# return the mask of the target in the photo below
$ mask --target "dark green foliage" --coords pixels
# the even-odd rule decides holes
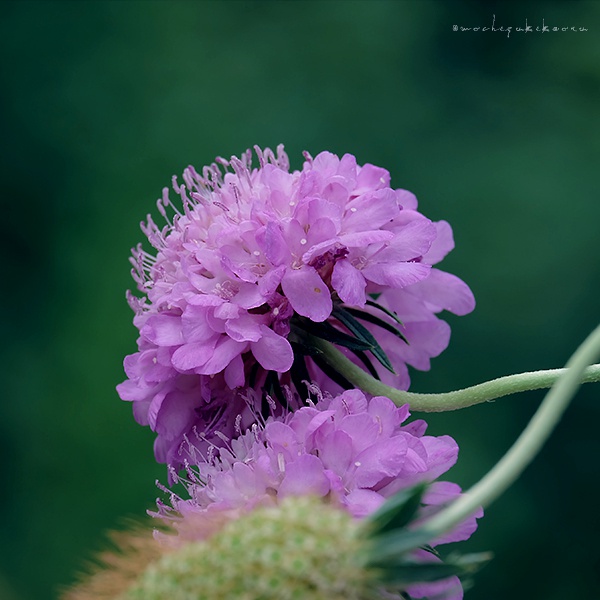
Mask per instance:
[[[428,484],[422,484],[400,491],[387,501],[374,513],[364,521],[371,541],[367,564],[378,571],[382,580],[390,586],[404,587],[412,583],[434,581],[454,576],[462,578],[471,575],[491,559],[491,553],[482,553],[463,555],[455,553],[441,561],[438,552],[427,544],[433,541],[430,533],[425,532],[417,526],[407,527],[415,518]],[[427,562],[416,560],[412,553],[419,549],[424,549],[434,555],[438,560]]]

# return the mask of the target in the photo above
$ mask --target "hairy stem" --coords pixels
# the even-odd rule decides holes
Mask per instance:
[[[328,341],[310,335],[310,343],[320,354],[325,361],[358,388],[370,394],[386,396],[399,405],[408,403],[413,411],[432,412],[443,412],[464,408],[520,392],[551,387],[566,372],[566,368],[529,372],[502,377],[463,389],[444,393],[427,394],[402,391],[386,385],[373,377],[351,361]],[[600,364],[595,364],[581,370],[578,383],[600,382]]]
[[[586,367],[600,356],[600,326],[598,326],[581,345],[573,355],[553,387],[548,393],[526,428],[502,459],[475,485],[449,506],[423,524],[419,531],[435,537],[450,530],[480,506],[488,506],[511,485],[535,457],[556,426],[581,383]]]

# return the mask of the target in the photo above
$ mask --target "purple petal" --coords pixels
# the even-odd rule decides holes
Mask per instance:
[[[256,238],[257,242],[272,265],[280,265],[289,261],[290,253],[280,225],[270,220],[263,229],[258,232]]]
[[[334,428],[332,420],[333,411],[325,410],[311,414],[310,420],[304,420],[299,424],[295,423],[291,424],[296,432],[300,433],[298,426],[306,428],[303,430],[305,447],[307,452],[318,449],[320,440],[330,432]],[[300,412],[304,411],[307,407],[303,407]]]
[[[329,481],[324,472],[322,463],[316,456],[305,454],[298,457],[295,461],[286,464],[285,475],[280,485],[278,492],[278,497],[283,498],[287,496],[302,495],[313,495],[321,497],[325,496],[329,492],[330,486]]]
[[[251,283],[242,283],[236,295],[232,298],[232,302],[245,309],[255,308],[265,303],[265,298],[261,292],[259,285]]]
[[[257,278],[256,274],[252,272],[249,268],[245,267],[240,264],[241,256],[233,259],[224,253],[230,250],[230,255],[234,255],[234,252],[239,250],[230,246],[221,247],[221,251],[224,255],[221,258],[221,264],[226,274],[230,277],[236,277],[245,282],[256,282]],[[243,255],[246,253],[240,252],[237,253]]]
[[[422,280],[428,276],[431,269],[429,265],[425,265],[421,263],[409,262],[403,262],[399,263],[382,263],[368,264],[362,271],[363,275],[368,279],[378,284],[391,286],[397,288],[402,288],[416,283]]]
[[[116,386],[119,397],[124,401],[128,401],[137,402],[145,400],[148,396],[148,389],[139,386],[137,382],[128,379]]]
[[[260,320],[254,316],[246,313],[237,318],[228,320],[225,325],[225,332],[233,339],[240,342],[245,341],[257,342],[262,336]]]
[[[408,446],[406,439],[402,435],[373,444],[367,448],[355,458],[360,465],[360,469],[357,469],[355,476],[356,485],[363,488],[373,487],[384,478],[397,476],[403,469],[406,457]]]
[[[415,195],[411,192],[407,190],[401,189],[395,190],[397,202],[406,210],[416,210],[418,205],[417,199]]]
[[[406,261],[421,257],[429,250],[436,235],[436,229],[433,223],[426,218],[414,219],[406,225],[400,228],[390,245],[375,255],[372,259],[377,259],[379,262]]]
[[[367,399],[362,391],[358,389],[350,389],[343,392],[337,397],[332,400],[329,406],[329,410],[336,410],[336,418],[341,419],[348,415],[367,412],[369,405]]]
[[[432,316],[432,310],[425,305],[426,304],[410,292],[413,286],[410,286],[401,290],[391,289],[386,289],[378,299],[379,303],[397,313],[401,321],[405,322],[422,321],[430,320]]]
[[[462,586],[458,577],[454,576],[448,578],[436,581],[412,584],[405,588],[411,598],[419,599],[444,600],[462,600],[464,595]],[[417,550],[410,554],[415,557],[418,562],[427,563],[437,563],[442,562],[441,559],[431,553],[424,550]]]
[[[257,477],[256,471],[249,466],[241,462],[238,462],[233,465],[232,472],[235,486],[242,495],[247,498],[251,498],[259,496],[266,492],[264,484],[259,477]]]
[[[365,293],[366,283],[365,279],[360,271],[353,266],[348,260],[342,259],[335,263],[332,274],[331,282],[333,287],[337,292],[341,300],[347,305],[354,306],[364,307],[366,302],[366,297]]]
[[[192,394],[187,393],[176,390],[166,395],[164,400],[158,409],[154,426],[151,419],[150,425],[158,434],[168,439],[176,439],[186,430],[190,423],[194,418],[195,412],[198,402],[197,398]]]
[[[383,187],[388,187],[390,182],[390,176],[388,171],[380,167],[367,163],[360,168],[357,178],[355,193],[358,195],[374,189],[379,189]]]
[[[337,173],[339,164],[339,157],[328,151],[321,151],[313,160],[312,165],[312,169],[323,176],[328,178],[333,176]]]
[[[371,244],[382,243],[393,239],[394,235],[391,231],[381,230],[376,230],[374,231],[365,231],[340,235],[339,238],[340,243],[341,243],[349,248],[354,247],[363,247]]]
[[[331,237],[336,234],[341,223],[342,212],[342,208],[338,205],[321,198],[310,199],[307,208],[307,223],[315,223],[320,219],[324,218],[331,222],[334,226],[333,230],[330,230],[327,237]],[[311,234],[313,228],[311,225]]]
[[[244,367],[243,360],[240,353],[234,357],[224,371],[224,377],[226,383],[230,389],[234,389],[243,385],[245,380]]]
[[[227,302],[219,306],[214,309],[213,314],[215,317],[223,320],[234,319],[238,317],[240,313],[240,309],[238,305],[228,302]]]
[[[353,459],[353,448],[352,439],[347,433],[338,430],[325,437],[323,441],[320,445],[320,452],[319,456],[325,468],[331,470],[343,479]]]
[[[475,306],[475,299],[470,289],[464,282],[454,275],[435,269],[431,269],[430,275],[424,280],[417,283],[413,289],[406,290],[434,308],[436,313],[444,309],[461,316],[467,314],[473,310]]]
[[[453,234],[451,226],[445,221],[441,221],[434,223],[437,231],[437,235],[430,248],[427,253],[423,256],[423,260],[428,264],[435,264],[443,259],[455,246],[453,238]]]
[[[288,269],[281,282],[283,291],[295,311],[299,314],[317,322],[325,321],[330,315],[332,310],[332,303],[330,291],[314,268],[305,266],[300,269]]]
[[[372,513],[380,507],[384,503],[385,498],[375,491],[367,489],[354,489],[345,497],[345,504],[350,513],[356,518],[362,518]]]
[[[149,317],[139,333],[148,340],[159,346],[174,346],[182,344],[184,342],[182,330],[182,324],[181,317],[172,315],[154,315]]]
[[[180,347],[173,353],[172,360],[173,366],[178,370],[184,372],[198,367],[205,364],[212,354],[219,338],[216,336],[204,343],[202,342],[197,342],[185,344]]]
[[[433,545],[437,545],[467,540],[477,530],[477,519],[483,517],[483,510],[480,506],[468,517],[456,526],[450,531],[434,540]],[[459,486],[453,483],[437,481],[433,483],[427,491],[423,500],[425,505],[438,506],[446,504],[457,498],[460,494],[461,490]],[[425,510],[428,514],[432,514],[428,506]]]
[[[290,458],[298,455],[300,447],[296,433],[290,426],[278,421],[274,421],[266,424],[264,436],[270,446],[277,452],[282,451]]]
[[[456,462],[458,455],[458,446],[455,440],[449,436],[441,436],[437,437],[431,436],[422,436],[421,440],[427,452],[428,472],[428,478],[432,480],[449,470]]]
[[[189,343],[197,342],[204,343],[206,339],[214,335],[214,331],[210,326],[207,319],[208,313],[212,309],[204,306],[188,305],[185,310],[181,318],[182,329],[185,340]]]
[[[314,258],[320,256],[328,251],[333,249],[335,246],[339,246],[340,242],[340,238],[336,236],[329,239],[327,239],[312,246],[302,255],[302,262],[306,264],[310,263]]]
[[[372,398],[369,404],[368,409],[369,415],[375,419],[379,426],[380,430],[380,435],[383,439],[389,437],[396,428],[406,417],[405,415],[408,411],[408,404],[399,409],[389,398],[382,396],[378,396]]]
[[[221,336],[211,355],[206,362],[195,369],[198,374],[212,375],[218,373],[227,367],[231,361],[238,355],[244,352],[247,346],[247,343],[236,341],[226,336]]]
[[[279,335],[269,328],[264,325],[260,325],[260,329],[262,336],[259,340],[250,344],[252,353],[256,359],[264,369],[280,372],[286,372],[291,368],[293,361],[293,351],[287,339]]]
[[[450,326],[445,322],[434,317],[426,321],[416,322],[407,322],[403,328],[403,332],[410,344],[398,344],[398,338],[392,334],[385,331],[379,335],[379,341],[385,351],[397,356],[403,361],[420,370],[430,370],[430,357],[436,357],[448,346],[450,335]]]
[[[346,232],[355,231],[359,231],[367,229],[373,230],[377,229],[390,222],[399,214],[399,208],[396,199],[396,195],[393,190],[388,188],[380,190],[368,192],[360,196],[349,202],[346,208],[346,215],[344,219],[344,229]]]
[[[343,418],[339,421],[338,428],[346,432],[352,439],[355,452],[359,453],[376,443],[379,438],[380,430],[377,421],[363,412],[356,414],[351,414]]]
[[[277,289],[286,270],[285,265],[280,265],[278,268],[272,269],[260,279],[259,284],[259,289],[264,298],[269,298]]]

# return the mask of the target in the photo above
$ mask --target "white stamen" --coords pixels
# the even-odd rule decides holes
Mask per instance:
[[[278,465],[279,469],[281,473],[285,473],[285,462],[284,457],[282,453],[278,453],[277,457]]]

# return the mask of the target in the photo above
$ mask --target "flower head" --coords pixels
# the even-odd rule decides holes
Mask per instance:
[[[173,476],[186,487],[190,498],[182,499],[171,492],[171,507],[160,503],[157,516],[170,520],[172,515],[185,515],[234,510],[245,512],[259,505],[277,504],[287,497],[308,494],[323,498],[341,507],[357,519],[372,513],[397,492],[424,482],[431,484],[423,500],[424,506],[420,516],[425,516],[459,495],[461,489],[454,483],[435,481],[456,462],[458,451],[457,443],[448,436],[425,436],[426,422],[419,420],[404,424],[409,415],[408,406],[397,407],[386,397],[375,397],[369,400],[358,390],[349,390],[334,398],[325,396],[315,405],[302,407],[284,417],[270,418],[261,426],[256,425],[209,457],[200,457],[188,466],[185,479]],[[467,539],[475,529],[478,513],[449,534],[433,543],[444,543]]]
[[[439,285],[440,273],[431,268],[453,245],[449,225],[432,222],[416,210],[416,198],[408,191],[390,188],[389,172],[373,165],[358,166],[352,154],[339,157],[325,151],[313,159],[307,154],[302,170],[290,172],[287,156],[280,145],[276,154],[256,148],[259,168],[251,168],[251,153],[206,167],[200,175],[191,165],[183,173],[183,184],[174,179],[172,186],[181,199],[181,209],[171,202],[167,188],[157,206],[168,224],[159,228],[150,217],[142,227],[156,253],[148,253],[140,246],[133,250],[134,277],[144,297],[128,296],[140,334],[137,352],[125,359],[127,380],[117,388],[122,399],[134,402],[135,419],[157,431],[156,458],[174,464],[183,439],[196,430],[214,439],[215,430],[231,437],[237,413],[248,421],[239,392],[246,386],[265,388],[277,397],[283,383],[302,394],[302,382],[319,362],[307,348],[305,333],[321,336],[363,352],[347,333],[345,318],[366,320],[381,333],[373,317],[391,326],[388,308],[373,301],[379,295],[391,310],[405,310],[408,321],[402,325],[411,349],[390,353],[391,363],[376,353],[377,359],[401,376],[401,385],[408,387],[405,363],[427,369],[429,357],[437,355],[447,345],[449,329],[433,315],[446,307],[461,314],[473,308],[472,296],[465,284],[452,277],[449,288]],[[447,299],[458,292],[463,299],[455,305]],[[348,316],[347,307],[357,311]]]

